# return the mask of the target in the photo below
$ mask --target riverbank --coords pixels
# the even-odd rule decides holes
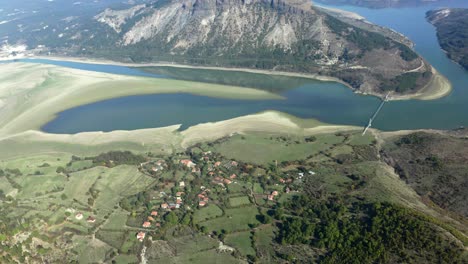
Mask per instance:
[[[434,100],[442,98],[448,95],[452,92],[453,87],[449,80],[444,76],[439,73],[433,66],[431,72],[433,75],[430,81],[420,90],[416,94],[406,95],[399,95],[391,94],[391,100],[408,100],[412,99],[425,100]]]
[[[75,134],[52,134],[34,130],[25,131],[0,138],[0,159],[6,159],[26,155],[37,155],[43,153],[71,152],[83,155],[89,155],[98,154],[110,150],[124,149],[142,153],[147,152],[167,154],[183,149],[200,142],[209,142],[236,134],[253,133],[283,134],[303,136],[343,131],[359,130],[363,128],[352,126],[346,126],[328,125],[315,120],[292,118],[288,115],[277,111],[268,111],[254,114],[217,122],[200,124],[189,128],[183,131],[179,131],[181,125],[175,125],[166,127],[134,130],[130,131],[92,132],[86,132]]]
[[[339,79],[334,77],[315,74],[298,73],[290,72],[244,68],[213,67],[209,66],[196,66],[166,62],[150,63],[129,63],[119,62],[103,59],[95,59],[72,57],[46,56],[29,57],[29,59],[40,59],[62,61],[81,63],[86,63],[102,65],[112,65],[137,68],[140,67],[168,67],[207,70],[229,71],[282,76],[305,78],[315,80],[327,82],[336,82],[344,85],[355,92],[355,93],[383,98],[386,96],[386,93],[362,93],[356,90],[349,84]],[[448,79],[439,73],[431,66],[434,74],[432,80],[418,92],[414,94],[402,95],[397,95],[393,94],[389,100],[434,100],[439,99],[449,94],[452,89],[452,87]]]
[[[9,63],[0,65],[1,74],[0,79],[0,97],[3,106],[0,110],[0,136],[10,135],[29,130],[38,130],[60,112],[74,107],[108,99],[135,95],[181,93],[186,93],[203,96],[231,99],[254,100],[279,100],[284,98],[279,95],[260,90],[241,87],[174,80],[127,76],[80,70],[49,65],[26,63]]]

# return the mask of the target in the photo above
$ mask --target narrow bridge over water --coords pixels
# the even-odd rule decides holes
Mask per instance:
[[[384,99],[382,101],[377,109],[369,120],[368,124],[365,128],[362,134],[363,137],[367,131],[372,125],[373,120],[374,120],[386,102],[388,101],[390,93],[388,93]]]

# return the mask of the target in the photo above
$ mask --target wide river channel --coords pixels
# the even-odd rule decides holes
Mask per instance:
[[[250,73],[164,68],[156,69],[157,74],[151,74],[138,69],[119,66],[78,63],[59,61],[26,59],[21,61],[44,63],[100,72],[146,76],[158,78],[162,77],[216,82],[247,86],[260,89],[264,89],[281,94],[287,100],[235,100],[176,93],[138,96],[130,96],[102,101],[70,109],[58,114],[57,118],[42,127],[44,131],[52,133],[75,133],[89,131],[129,130],[182,124],[184,128],[201,123],[218,121],[268,110],[276,110],[304,118],[314,118],[327,123],[364,126],[381,101],[374,97],[355,94],[343,85],[331,82],[322,82],[300,78],[271,76]],[[358,13],[373,23],[389,27],[408,36],[416,45],[416,51],[428,60],[438,71],[449,79],[454,89],[450,95],[439,100],[427,101],[414,100],[390,102],[385,105],[373,123],[373,127],[383,130],[417,129],[421,128],[450,129],[468,125],[468,73],[459,66],[448,59],[438,44],[434,27],[425,20],[425,11],[439,7],[435,4],[426,6],[394,9],[371,9],[347,6],[340,6],[339,8]],[[455,1],[449,6],[468,7],[464,1]]]

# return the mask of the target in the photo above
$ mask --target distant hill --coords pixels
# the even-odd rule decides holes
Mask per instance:
[[[458,9],[445,9],[435,10],[427,12],[427,19],[437,28],[437,36],[440,44],[450,58],[455,61],[468,70],[468,9],[456,8]]]
[[[430,4],[438,2],[448,2],[451,0],[317,0],[314,2],[333,5],[352,5],[365,7],[372,8],[387,8],[417,6]]]
[[[130,62],[143,62],[166,61],[185,64],[250,68],[307,73],[331,76],[341,79],[354,89],[367,93],[380,95],[392,91],[399,93],[413,93],[430,81],[432,75],[430,66],[410,48],[395,38],[386,37],[378,32],[372,32],[363,27],[352,25],[313,6],[310,1],[304,0],[158,0],[141,4],[127,5],[113,9],[108,8],[86,20],[78,18],[57,17],[58,22],[38,31],[29,31],[25,29],[23,33],[16,33],[16,38],[24,41],[31,47],[41,46],[37,53],[93,57],[99,57]]]

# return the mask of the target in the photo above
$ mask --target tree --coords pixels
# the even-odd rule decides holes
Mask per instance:
[[[167,214],[166,214],[164,218],[166,222],[167,222],[171,224],[177,224],[179,220],[178,216],[172,211]]]

